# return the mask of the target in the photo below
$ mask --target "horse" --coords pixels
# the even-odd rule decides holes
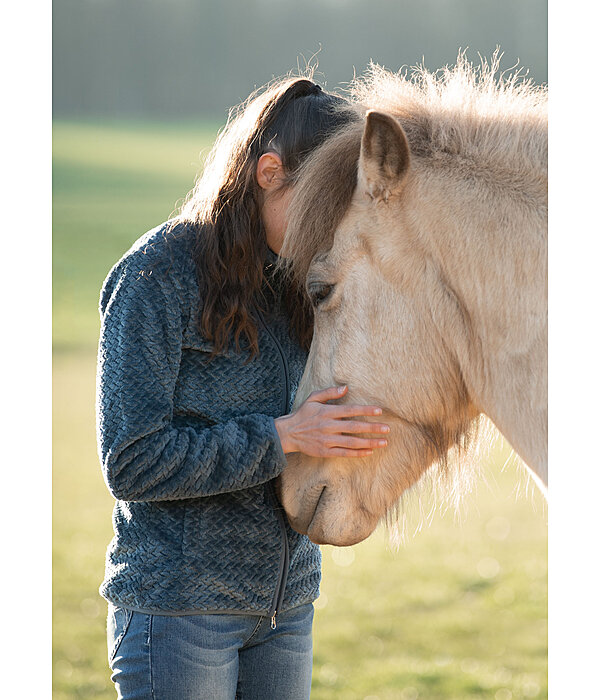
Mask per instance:
[[[476,67],[461,54],[455,66],[431,73],[423,67],[394,73],[374,64],[351,85],[351,104],[357,118],[329,138],[305,163],[295,184],[281,256],[293,280],[305,286],[314,314],[314,337],[293,406],[298,407],[313,390],[344,383],[350,388],[344,401],[382,406],[380,421],[389,423],[388,447],[363,458],[315,458],[297,453],[288,455],[288,464],[279,479],[278,493],[292,527],[318,544],[350,545],[363,541],[424,474],[445,475],[468,451],[482,416],[490,419],[525,464],[545,494],[547,482],[547,90],[516,74],[499,74],[497,57]]]

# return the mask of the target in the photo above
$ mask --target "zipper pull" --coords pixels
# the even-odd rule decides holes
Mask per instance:
[[[276,620],[277,610],[275,610],[273,615],[271,618],[271,629],[274,630],[276,629],[277,623],[276,625]]]

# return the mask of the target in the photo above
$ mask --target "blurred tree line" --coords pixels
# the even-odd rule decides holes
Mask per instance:
[[[518,61],[537,83],[547,82],[547,3],[543,0],[329,0],[53,0],[53,105],[55,117],[82,118],[223,118],[228,108],[244,99],[257,86],[300,66],[318,52],[317,80],[334,90],[364,71],[370,59],[394,71],[424,61],[429,70],[455,61],[459,48],[468,48],[468,56],[477,62],[479,53],[489,58],[498,44],[504,53],[502,68],[510,68]]]

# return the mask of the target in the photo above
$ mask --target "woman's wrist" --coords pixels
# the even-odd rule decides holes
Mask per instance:
[[[285,415],[274,420],[275,427],[279,437],[284,454],[287,454],[296,451],[289,428],[290,424],[291,415]]]

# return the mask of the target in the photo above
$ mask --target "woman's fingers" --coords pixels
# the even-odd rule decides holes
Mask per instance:
[[[328,431],[335,433],[386,433],[390,432],[390,427],[386,424],[354,421],[338,420],[332,420],[328,425]]]
[[[360,416],[381,415],[383,410],[378,406],[368,405],[342,404],[342,405],[329,406],[329,417],[337,419],[340,418],[347,418]]]
[[[325,389],[312,392],[306,400],[310,402],[325,402],[339,398],[347,392],[348,387],[344,384],[343,386],[331,387]]]
[[[382,415],[382,408],[372,405],[350,404],[343,404],[341,405],[328,405],[328,411],[330,411],[330,417],[335,418],[342,418],[359,416]],[[343,396],[347,393],[348,389],[347,385],[332,387],[312,392],[306,400],[308,402],[313,402],[326,403],[327,401],[334,400]]]
[[[362,450],[367,449],[371,450],[387,446],[387,440],[381,439],[358,438],[349,436],[339,435],[334,438],[330,447],[337,447],[346,448],[354,450]]]

